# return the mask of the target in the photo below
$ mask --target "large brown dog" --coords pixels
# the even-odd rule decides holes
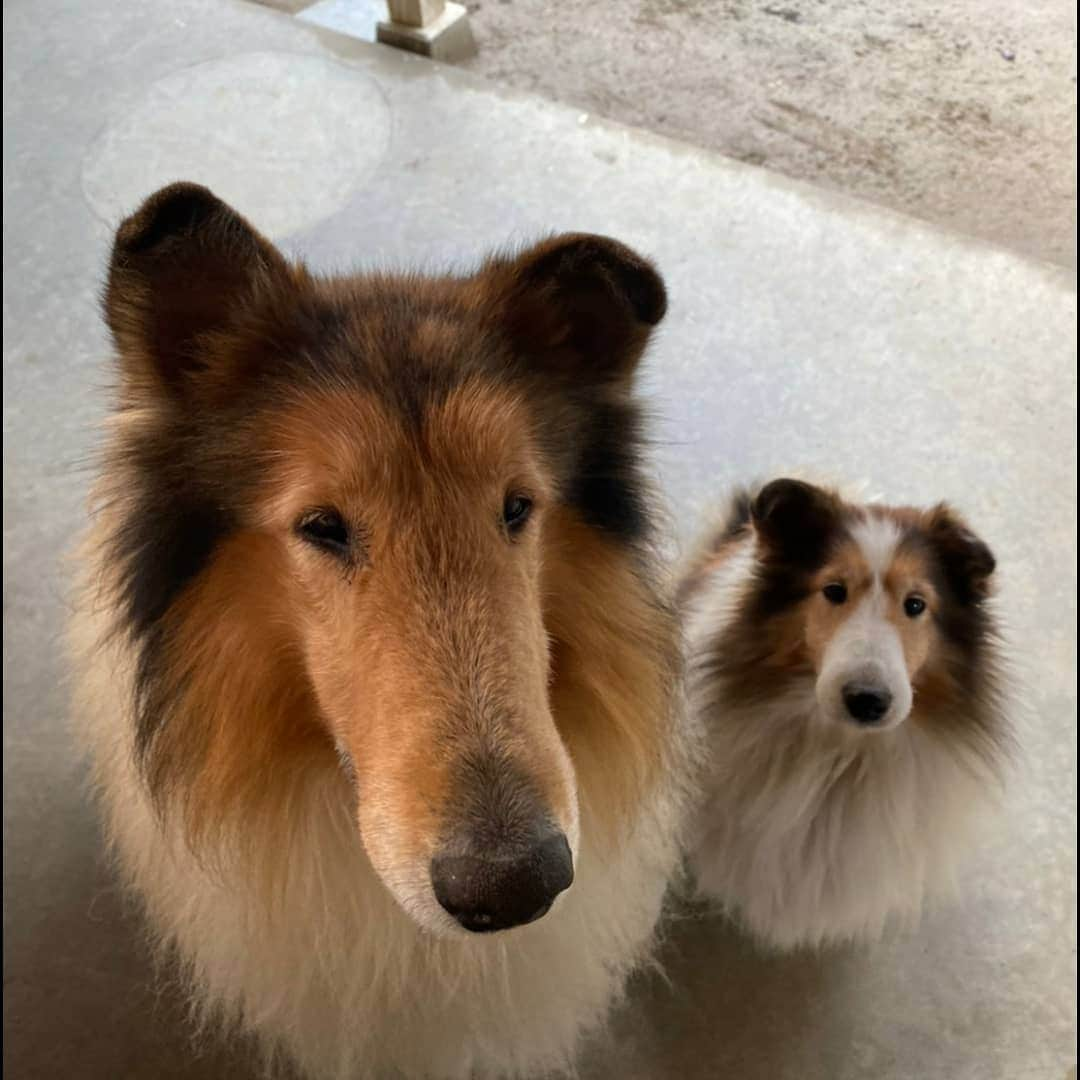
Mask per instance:
[[[689,737],[675,703],[678,672],[675,623],[654,576],[633,377],[651,328],[665,313],[665,289],[651,265],[612,239],[564,235],[456,278],[373,274],[325,280],[286,260],[241,217],[203,188],[181,183],[158,192],[118,229],[104,306],[117,349],[119,385],[74,635],[80,655],[76,718],[92,754],[112,842],[160,940],[177,948],[198,1003],[254,1032],[270,1058],[283,1052],[313,1076],[534,1071],[564,1065],[648,949],[677,852]]]

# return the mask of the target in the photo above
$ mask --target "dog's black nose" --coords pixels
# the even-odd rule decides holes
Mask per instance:
[[[849,715],[859,724],[870,725],[879,721],[887,712],[892,700],[891,692],[882,688],[872,688],[849,682],[843,689],[843,699]]]
[[[475,932],[491,932],[529,923],[546,914],[558,894],[568,888],[573,880],[572,856],[565,836],[560,831],[548,835],[533,846],[506,857],[498,856],[450,855],[436,856],[431,862],[431,878],[435,894],[441,906],[466,929]]]

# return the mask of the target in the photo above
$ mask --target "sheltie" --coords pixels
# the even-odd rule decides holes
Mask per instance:
[[[630,971],[648,958],[666,890],[679,865],[679,836],[693,784],[695,737],[681,705],[678,623],[652,552],[652,505],[642,469],[642,421],[633,378],[652,328],[665,314],[665,287],[652,265],[613,239],[573,233],[492,258],[463,276],[367,275],[322,278],[284,256],[206,188],[180,183],[159,191],[118,227],[103,304],[116,351],[116,397],[72,628],[77,674],[74,711],[117,860],[160,945],[183,968],[198,1014],[254,1036],[268,1067],[286,1063],[309,1077],[527,1075],[569,1067],[582,1036],[602,1021]]]
[[[1010,746],[998,632],[990,596],[995,561],[989,549],[946,504],[923,510],[848,503],[834,492],[783,478],[735,498],[730,514],[700,548],[678,588],[686,625],[688,701],[709,742],[705,805],[691,840],[691,861],[701,894],[718,901],[760,939],[781,948],[877,938],[891,922],[911,923],[927,896],[949,889],[975,826],[997,797]]]

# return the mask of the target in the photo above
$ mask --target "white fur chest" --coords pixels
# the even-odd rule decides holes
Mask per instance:
[[[768,716],[718,716],[710,734],[712,773],[708,783],[709,797],[696,826],[692,860],[700,891],[720,901],[754,933],[782,948],[880,936],[890,922],[907,923],[917,918],[927,896],[952,890],[957,860],[968,844],[994,783],[977,758],[959,758],[920,730],[884,733],[871,745],[856,746],[818,728],[811,711]]]
[[[251,1034],[270,1065],[287,1055],[318,1080],[374,1076],[528,1075],[570,1066],[583,1036],[603,1021],[630,971],[648,957],[667,886],[677,866],[682,797],[677,784],[658,790],[617,853],[592,841],[587,819],[583,823],[577,880],[546,918],[506,934],[441,940],[423,931],[405,914],[369,866],[351,816],[347,781],[335,773],[297,793],[285,832],[253,829],[249,847],[223,870],[202,866],[175,831],[165,831],[146,798],[132,763],[129,724],[115,672],[125,667],[116,654],[83,670],[79,734],[89,748],[111,842],[127,881],[143,901],[156,942],[179,957],[200,1013]]]

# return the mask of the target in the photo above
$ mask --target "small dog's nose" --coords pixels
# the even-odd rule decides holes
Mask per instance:
[[[892,701],[892,694],[886,689],[866,686],[850,682],[843,687],[843,699],[849,715],[859,724],[870,725],[879,721],[887,712]]]
[[[558,894],[568,888],[573,880],[573,865],[569,845],[563,833],[555,832],[528,848],[509,857],[462,855],[435,856],[431,864],[431,877],[435,895],[441,906],[466,929],[475,932],[497,931],[532,922],[546,914]]]

